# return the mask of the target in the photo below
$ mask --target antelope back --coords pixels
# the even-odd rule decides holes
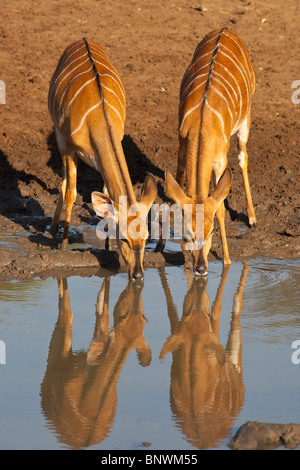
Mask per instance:
[[[113,126],[122,138],[124,133],[124,124],[126,112],[125,95],[123,84],[117,72],[110,62],[108,57],[101,46],[90,40],[83,39],[68,46],[61,57],[50,82],[48,101],[49,112],[56,128],[64,135],[75,138],[81,133],[94,126],[99,120],[99,111],[106,120],[113,122]]]
[[[192,123],[198,122],[200,127],[205,124],[215,127],[227,142],[231,136],[238,129],[248,113],[255,87],[255,76],[248,51],[238,37],[226,28],[219,30],[213,31],[206,35],[196,48],[193,58],[182,79],[180,93],[179,123],[181,136],[185,137]]]

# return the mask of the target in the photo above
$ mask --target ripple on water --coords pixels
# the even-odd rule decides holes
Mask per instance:
[[[247,328],[252,331],[255,336],[253,339],[261,339],[268,342],[279,341],[284,341],[291,338],[291,330],[300,331],[300,302],[299,293],[300,271],[300,261],[258,261],[252,261],[247,280],[247,287],[245,292],[244,301],[247,302]]]

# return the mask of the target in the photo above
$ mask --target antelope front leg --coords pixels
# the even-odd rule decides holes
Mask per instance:
[[[187,143],[186,139],[181,139],[183,138],[179,137],[179,147],[178,156],[177,167],[176,180],[179,184],[182,189],[184,184],[185,178],[186,156],[187,147]]]
[[[77,192],[76,188],[77,170],[77,163],[78,157],[74,156],[66,155],[67,178],[66,199],[66,211],[64,227],[63,240],[61,245],[61,249],[68,249],[68,235],[71,217],[72,208],[76,198]]]
[[[248,176],[248,155],[246,150],[246,146],[248,139],[250,127],[250,111],[247,117],[240,128],[237,133],[238,157],[240,167],[241,167],[244,185],[246,197],[247,205],[247,211],[249,223],[250,227],[256,226],[256,218],[252,200],[250,186]]]
[[[66,192],[66,158],[65,154],[62,158],[63,162],[62,169],[62,183],[59,198],[56,209],[55,213],[52,220],[50,230],[50,234],[54,237],[56,236],[60,219],[60,217],[64,201]]]
[[[216,216],[219,226],[222,245],[223,255],[223,263],[229,265],[231,264],[231,260],[229,254],[228,246],[227,241],[225,225],[225,210],[224,201],[222,201],[216,211]],[[216,184],[219,180],[223,172],[224,168],[219,167],[219,168],[214,169],[213,174],[213,183],[215,187],[217,185]]]

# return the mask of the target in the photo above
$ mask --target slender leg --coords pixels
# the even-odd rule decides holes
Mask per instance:
[[[77,163],[78,157],[75,155],[72,156],[68,155],[66,156],[67,176],[66,201],[66,211],[64,227],[63,239],[61,247],[63,249],[68,249],[68,234],[70,223],[72,208],[76,198],[77,192],[76,188],[77,172]]]
[[[216,217],[220,228],[220,232],[222,244],[223,254],[223,260],[224,264],[231,264],[227,242],[226,232],[225,225],[225,208],[223,200],[222,203],[221,203],[216,211]],[[218,170],[214,170],[213,175],[213,181],[214,185],[216,185],[226,167],[218,168]]]
[[[185,178],[185,173],[186,159],[187,143],[186,139],[183,139],[179,138],[179,147],[178,156],[177,167],[176,180],[179,184],[182,189],[184,184]]]
[[[247,211],[250,228],[251,227],[256,225],[256,218],[252,200],[249,181],[248,176],[248,155],[246,150],[246,146],[248,139],[250,127],[250,111],[247,117],[241,126],[237,133],[238,155],[239,164],[241,168],[242,172],[243,179],[246,197],[247,205]]]
[[[54,237],[56,236],[60,219],[60,217],[64,201],[66,192],[66,155],[63,155],[62,160],[62,183],[59,198],[54,216],[52,220],[50,230],[50,234]]]

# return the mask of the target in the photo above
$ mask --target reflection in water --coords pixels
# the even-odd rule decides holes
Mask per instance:
[[[136,349],[139,362],[143,367],[151,363],[151,350],[143,335],[145,323],[142,298],[143,284],[129,281],[113,309],[113,327],[109,328],[109,311],[110,277],[104,279],[97,299],[94,332],[88,351],[72,351],[73,314],[70,306],[67,279],[59,279],[59,313],[50,343],[46,370],[41,387],[41,406],[48,423],[60,442],[73,449],[85,448],[103,442],[113,428],[117,407],[117,385],[120,374],[131,350]],[[208,448],[215,447],[228,436],[244,402],[244,387],[242,375],[242,344],[240,322],[243,292],[248,268],[246,264],[242,272],[238,288],[233,300],[233,307],[227,345],[224,349],[219,339],[220,319],[222,308],[222,296],[230,266],[224,266],[215,300],[210,311],[210,301],[207,291],[207,278],[192,278],[184,299],[182,317],[180,321],[163,269],[159,273],[166,301],[171,330],[171,336],[165,341],[160,354],[161,359],[171,351],[173,359],[171,370],[170,397],[171,408],[178,426],[191,444],[197,448]]]
[[[170,404],[178,425],[191,444],[200,449],[215,447],[229,435],[235,419],[238,415],[244,403],[244,387],[242,375],[242,343],[240,321],[240,314],[242,310],[242,298],[248,267],[244,266],[237,292],[234,297],[230,328],[226,349],[221,345],[219,337],[220,316],[222,308],[222,296],[227,277],[229,266],[225,265],[214,303],[210,312],[210,300],[206,289],[207,278],[194,278],[184,300],[182,317],[179,321],[177,309],[172,298],[165,274],[161,272],[161,279],[167,302],[168,314],[171,327],[171,335],[163,345],[160,356],[162,359],[167,353],[172,352],[173,360],[171,369]]]
[[[109,332],[109,297],[110,279],[106,277],[98,295],[96,307],[96,320],[94,330],[94,335],[87,352],[82,351],[72,352],[72,333],[73,315],[69,300],[67,280],[63,279],[58,280],[59,290],[59,310],[58,319],[53,332],[50,344],[46,371],[41,387],[41,403],[43,412],[60,442],[64,443],[71,448],[76,449],[83,448],[103,441],[109,433],[112,426],[117,406],[117,392],[116,388],[120,373],[132,348],[136,349],[140,365],[147,366],[151,361],[151,351],[143,335],[145,320],[143,313],[142,294],[142,285],[136,282],[129,281],[127,287],[121,294],[113,310],[114,324]]]

